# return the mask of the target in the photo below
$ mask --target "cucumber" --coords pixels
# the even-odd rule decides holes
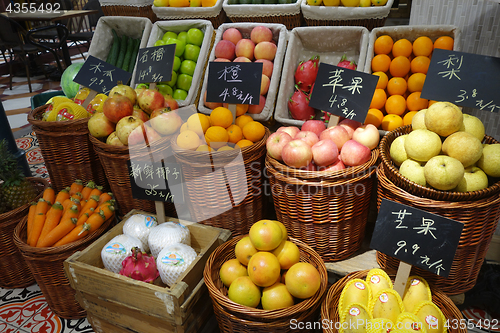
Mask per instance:
[[[130,59],[132,55],[134,46],[135,44],[135,40],[129,37],[128,38],[127,48],[126,53],[123,62],[122,69],[126,71],[129,71]]]
[[[135,39],[134,42],[134,47],[133,52],[130,59],[129,69],[129,73],[130,71],[132,73],[135,67],[139,49],[140,45],[141,39]]]
[[[123,35],[121,38],[119,54],[118,55],[118,59],[116,63],[116,67],[121,68],[122,68],[125,55],[127,47],[127,36]]]
[[[113,28],[112,32],[114,37],[112,46],[107,58],[106,61],[107,62],[112,65],[116,65],[116,61],[117,59],[120,46],[120,39],[117,35],[115,30]]]

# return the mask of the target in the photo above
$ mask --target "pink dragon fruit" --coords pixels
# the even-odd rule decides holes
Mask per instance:
[[[357,69],[357,65],[356,62],[347,60],[347,58],[345,54],[344,54],[341,59],[337,65],[339,67],[355,70]]]
[[[309,99],[307,95],[296,85],[295,90],[288,102],[288,108],[291,115],[293,119],[300,120],[304,120],[313,119],[315,115],[315,109],[309,106]]]
[[[131,248],[132,254],[124,259],[122,262],[122,268],[119,273],[119,274],[144,282],[151,283],[159,276],[159,272],[156,265],[156,259],[146,253],[141,251],[138,247]]]
[[[298,66],[294,75],[295,82],[299,87],[302,90],[307,93],[311,90],[311,87],[314,83],[316,79],[318,73],[319,63],[319,57],[318,55],[308,60],[300,62]]]

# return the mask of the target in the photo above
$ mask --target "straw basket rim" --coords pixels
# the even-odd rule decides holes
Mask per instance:
[[[379,145],[381,164],[384,168],[386,177],[397,186],[410,193],[416,196],[425,197],[430,199],[448,201],[467,201],[480,199],[494,195],[500,191],[500,179],[494,179],[492,184],[485,189],[474,191],[465,192],[445,191],[437,190],[433,188],[422,186],[412,181],[401,175],[390,157],[390,145],[399,136],[410,133],[412,128],[411,125],[406,125],[389,132],[382,138]],[[500,143],[491,136],[485,135],[482,143]]]
[[[88,132],[87,124],[90,117],[71,120],[59,121],[46,121],[42,120],[43,113],[49,106],[49,104],[44,104],[32,110],[28,114],[28,121],[31,125],[43,130],[50,132],[62,132],[71,133],[73,127],[80,128],[87,128]]]

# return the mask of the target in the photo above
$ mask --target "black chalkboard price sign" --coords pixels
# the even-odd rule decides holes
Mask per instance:
[[[168,44],[159,46],[140,49],[138,53],[135,82],[138,83],[153,83],[171,81],[173,65],[175,54],[176,44]]]
[[[108,94],[110,90],[120,82],[127,85],[132,75],[127,71],[123,70],[93,56],[89,55],[87,59],[78,73],[73,80],[75,82],[99,93]]]
[[[402,261],[429,271],[444,277],[448,276],[463,228],[463,223],[392,201],[386,199],[382,199],[371,242],[370,247]]]
[[[434,49],[422,92],[421,97],[426,99],[451,102],[458,105],[478,109],[489,112],[500,112],[500,96],[498,86],[498,82],[500,75],[500,58],[440,49]]]
[[[219,102],[233,104],[246,104],[257,105],[259,104],[262,73],[262,63],[247,63],[239,62],[235,63],[223,62],[210,62],[209,67],[207,87],[207,95],[206,100],[209,102]]]
[[[310,97],[309,106],[341,116],[364,123],[378,80],[378,76],[373,75],[324,63],[320,63],[316,80]]]

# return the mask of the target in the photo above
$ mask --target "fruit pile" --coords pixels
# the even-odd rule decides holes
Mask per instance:
[[[243,4],[249,5],[250,4],[289,4],[294,3],[298,0],[228,0],[228,4],[232,5]]]
[[[408,134],[399,136],[391,143],[389,153],[394,164],[399,167],[399,172],[405,177],[421,186],[430,186],[438,190],[463,192],[480,190],[489,187],[489,180],[500,177],[500,144],[482,144],[485,134],[484,124],[476,117],[465,114],[454,104],[447,102],[437,102],[418,112],[412,118],[412,131]]]
[[[287,231],[284,225],[277,221],[269,220],[262,220],[253,224],[250,229],[249,235],[242,238],[236,243],[235,250],[236,259],[230,259],[223,263],[218,274],[222,282],[228,289],[228,298],[239,304],[255,308],[261,305],[263,310],[270,310],[284,308],[291,306],[298,302],[311,297],[319,290],[321,283],[321,277],[316,267],[307,262],[300,262],[300,251],[297,245],[287,239]]]
[[[89,92],[89,88],[84,88],[78,91],[74,99],[63,96],[55,96],[49,99],[46,103],[48,106],[45,110],[42,116],[42,121],[58,121],[73,120],[91,117],[99,106],[102,100],[103,94],[96,96],[94,104],[90,105],[86,109],[81,106],[83,103]]]
[[[158,7],[212,7],[216,5],[217,0],[154,0],[153,5],[153,6]]]
[[[453,50],[454,38],[447,36],[442,36],[433,41],[428,36],[420,36],[412,42],[405,38],[394,40],[390,35],[381,35],[374,41],[374,56],[371,62],[372,74],[379,76],[378,84],[374,93],[365,123],[370,123],[384,130],[389,131],[401,126],[410,124],[413,116],[418,111],[426,108],[434,102],[420,97],[430,62],[431,55],[434,48]]]
[[[383,269],[370,269],[365,280],[357,278],[349,281],[343,289],[339,300],[338,311],[341,327],[355,328],[354,331],[381,331],[388,332],[396,329],[402,331],[417,331],[437,333],[446,332],[446,319],[441,310],[432,301],[432,295],[428,283],[422,278],[418,276],[409,276],[403,298],[393,289],[392,281]]]
[[[307,4],[311,6],[318,6],[322,5],[327,6],[334,6],[355,7],[360,7],[381,6],[385,6],[388,0],[307,0]]]

